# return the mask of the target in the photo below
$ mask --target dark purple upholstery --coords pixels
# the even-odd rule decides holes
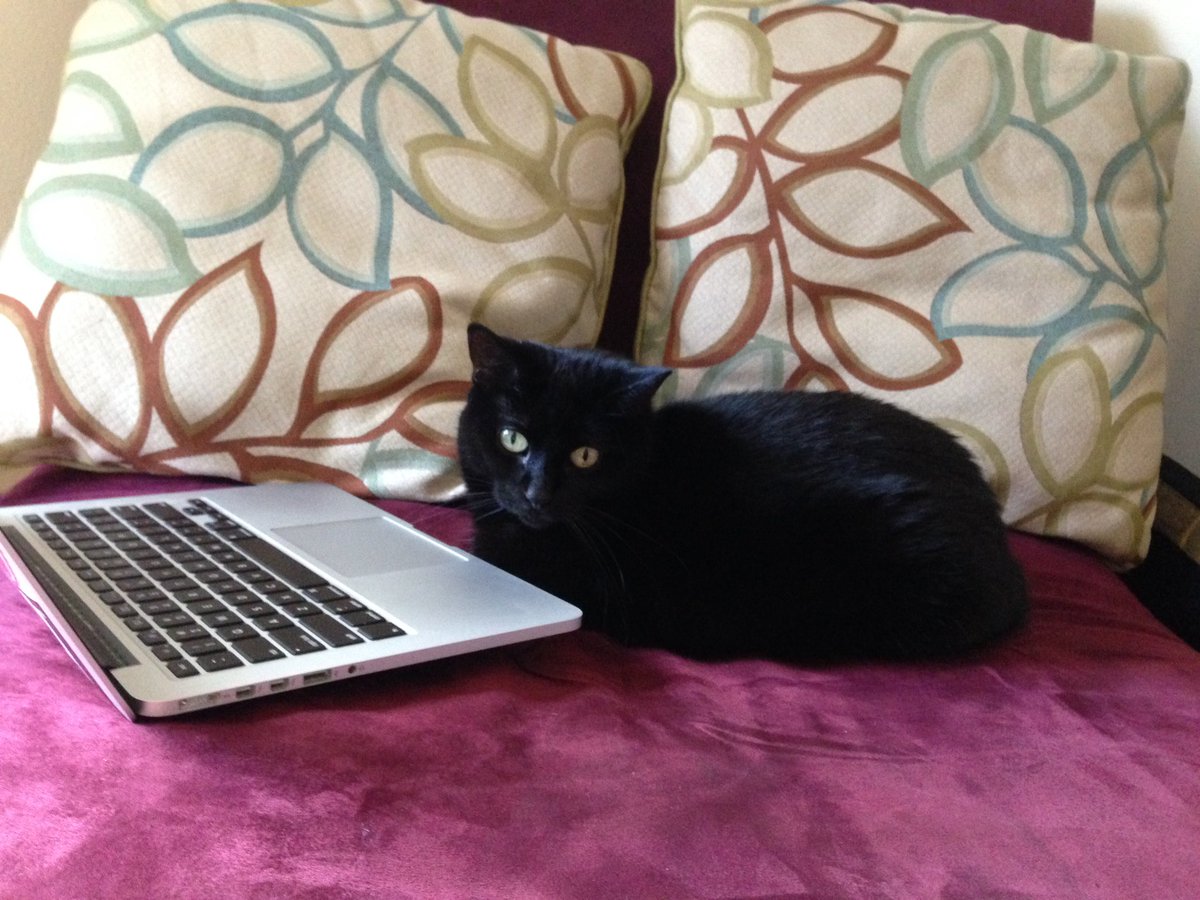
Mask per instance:
[[[1154,621],[1112,573],[1079,549],[1014,535],[1033,593],[1032,624],[1012,642],[964,661],[937,665],[848,665],[811,669],[755,660],[703,665],[664,652],[623,649],[589,632],[302,691],[168,721],[133,726],[121,717],[67,657],[10,583],[0,583],[0,897],[23,897],[680,897],[702,896],[1184,898],[1196,890],[1195,839],[1200,832],[1200,657]],[[7,503],[194,487],[198,482],[46,471],[8,498]],[[464,541],[468,525],[457,512],[390,503],[445,538]]]
[[[1160,626],[1101,562],[1070,545],[1013,535],[1034,596],[1031,624],[1012,641],[967,660],[935,665],[792,666],[756,660],[704,665],[658,651],[628,650],[587,632],[283,695],[173,720],[137,725],[126,722],[68,658],[5,576],[0,581],[0,898],[258,897],[690,897],[694,896],[1176,898],[1196,896],[1200,802],[1200,656]],[[632,151],[629,189],[605,344],[629,346],[649,250],[649,206],[662,106],[672,78],[672,2],[575,0],[460,0],[458,6],[631,53],[651,64],[656,99]],[[194,488],[206,482],[44,469],[2,499],[5,504]],[[1076,38],[1090,34],[1091,0],[948,0],[925,5],[1030,22]],[[458,511],[392,501],[384,505],[450,542],[466,545],[470,522]]]

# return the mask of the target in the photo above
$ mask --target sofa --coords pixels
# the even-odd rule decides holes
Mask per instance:
[[[705,663],[583,631],[151,722],[127,723],[64,654],[7,575],[0,582],[0,895],[8,897],[745,897],[1188,897],[1196,895],[1195,837],[1200,836],[1200,659],[1196,647],[1196,567],[1159,532],[1058,533],[1070,516],[1045,513],[1013,522],[1011,546],[1027,577],[1032,609],[1028,624],[1013,637],[961,659],[924,663],[794,664],[755,659]],[[653,344],[642,300],[647,271],[670,254],[661,241],[679,238],[662,220],[660,145],[678,49],[672,3],[612,4],[589,0],[454,0],[452,6],[640,59],[652,86],[641,109],[629,108],[624,197],[615,204],[611,286],[592,327],[602,347],[628,354]],[[38,466],[0,499],[4,505],[194,490],[227,484],[229,473],[173,467],[168,452],[120,454],[120,441],[98,428],[81,451],[82,417],[64,401],[61,428],[18,460]],[[447,543],[470,547],[471,520],[440,472],[424,483],[347,477],[336,465],[306,461],[303,473],[374,493],[373,501]],[[1082,42],[1092,35],[1090,1],[942,0],[927,6],[1015,23]],[[691,366],[680,312],[662,352]],[[715,4],[704,24],[724,29],[743,3]],[[276,455],[246,476],[299,476]],[[312,403],[325,416],[341,411],[328,388]],[[798,374],[834,378],[833,356]],[[208,441],[217,428],[211,415],[187,434]],[[1155,493],[1142,487],[1144,502],[1132,508],[1153,519]],[[421,450],[438,449],[438,428],[428,427]],[[1195,485],[1168,466],[1184,499]],[[270,269],[242,261],[251,281]],[[658,246],[652,251],[650,223],[659,215]],[[128,3],[140,15],[161,5]],[[1007,495],[1020,502],[1015,471]]]

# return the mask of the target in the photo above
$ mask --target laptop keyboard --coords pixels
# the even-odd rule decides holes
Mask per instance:
[[[294,558],[246,530],[200,499],[177,503],[158,502],[134,505],[95,506],[77,511],[27,515],[23,518],[51,552],[69,566],[107,607],[113,626],[132,632],[173,675],[180,678],[339,647],[404,635],[401,628],[328,582]]]

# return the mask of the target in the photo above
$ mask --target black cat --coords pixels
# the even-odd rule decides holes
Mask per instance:
[[[1022,573],[1008,549],[996,499],[969,455],[950,435],[933,424],[882,402],[849,393],[758,392],[652,407],[652,397],[669,373],[594,351],[562,349],[500,337],[479,324],[467,331],[474,379],[459,425],[458,448],[476,526],[475,553],[582,608],[585,623],[627,643],[657,646],[700,657],[763,656],[791,659],[847,657],[934,657],[957,653],[1002,636],[1024,621],[1028,605]]]

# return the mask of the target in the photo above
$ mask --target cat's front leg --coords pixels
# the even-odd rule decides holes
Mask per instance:
[[[599,609],[610,605],[611,599],[604,571],[597,571],[597,564],[576,536],[564,527],[533,529],[523,525],[514,519],[498,522],[492,518],[477,525],[473,547],[476,556],[578,607],[584,612],[584,627],[599,627]]]

